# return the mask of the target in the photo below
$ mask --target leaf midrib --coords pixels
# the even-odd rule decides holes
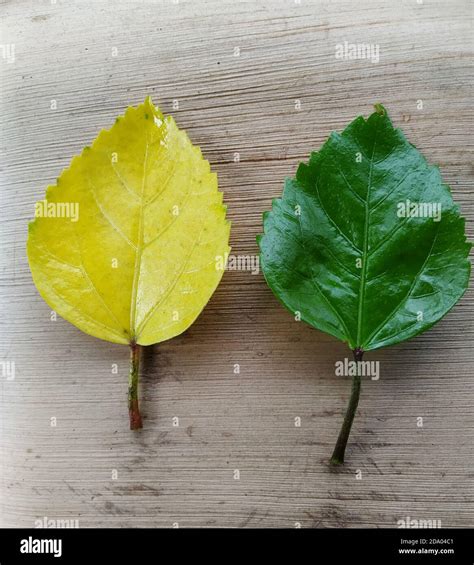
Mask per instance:
[[[356,347],[361,347],[361,337],[363,321],[366,276],[367,272],[368,254],[369,227],[370,223],[370,193],[371,189],[374,159],[378,129],[378,120],[377,122],[374,135],[374,139],[370,164],[369,175],[365,203],[365,214],[364,237],[362,252],[362,271],[360,280],[359,291],[358,316]]]
[[[148,134],[146,134],[146,139],[144,159],[142,184],[140,196],[140,209],[138,233],[138,238],[135,256],[134,269],[134,277],[132,287],[130,309],[130,332],[132,341],[135,342],[137,338],[135,330],[136,312],[136,303],[139,281],[141,263],[143,248],[143,229],[144,201],[144,197],[147,175],[147,165],[149,146],[149,141]]]

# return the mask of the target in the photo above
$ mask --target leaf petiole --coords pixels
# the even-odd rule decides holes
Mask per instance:
[[[142,428],[142,421],[139,406],[138,384],[139,378],[139,370],[141,346],[133,342],[130,346],[130,371],[129,376],[128,399],[130,426],[130,430],[136,430]]]
[[[331,465],[340,465],[344,463],[345,450],[358,404],[359,400],[361,383],[361,372],[358,365],[358,362],[362,361],[364,350],[358,348],[353,351],[354,358],[357,364],[357,369],[356,373],[353,377],[351,394],[345,416],[330,462]]]

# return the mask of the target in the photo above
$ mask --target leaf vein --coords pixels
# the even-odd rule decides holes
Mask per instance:
[[[408,291],[402,299],[390,313],[374,331],[369,337],[366,341],[366,343],[370,343],[372,339],[374,339],[383,328],[393,317],[396,313],[407,300],[414,289],[430,258],[440,230],[439,226],[432,243],[429,251],[420,269],[415,276],[408,290]]]
[[[101,214],[104,218],[117,233],[133,248],[136,249],[136,247],[133,243],[114,222],[108,215],[104,210],[97,197],[96,191],[95,187],[90,178],[87,174],[88,183],[95,202]]]
[[[315,281],[314,275],[313,266],[310,261],[311,280],[314,287],[321,295],[336,315],[343,328],[346,333],[347,340],[350,335],[348,331],[345,323],[342,317],[337,309],[323,292],[316,280]],[[298,214],[298,219],[303,245],[304,247],[304,237],[302,225],[301,218]]]
[[[340,235],[359,253],[362,253],[361,249],[358,248],[355,244],[340,228],[334,221],[328,213],[323,204],[320,194],[319,189],[317,181],[315,184],[317,196],[322,210],[328,219],[329,221]]]
[[[145,315],[137,330],[137,334],[140,335],[146,325],[158,307],[165,301],[176,286],[180,278],[183,274],[196,247],[200,244],[200,240],[204,231],[204,225],[200,233],[198,238],[192,247],[191,250],[185,260],[182,269],[178,273],[175,278],[173,282],[168,288],[164,294],[148,311]]]

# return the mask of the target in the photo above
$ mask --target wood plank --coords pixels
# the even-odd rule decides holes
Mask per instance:
[[[394,120],[429,160],[438,164],[473,232],[472,99],[472,8],[468,0],[401,1],[196,1],[2,2],[2,45],[15,44],[15,62],[1,61],[2,196],[0,297],[2,305],[2,360],[15,361],[16,379],[2,379],[0,525],[29,527],[42,518],[79,520],[80,526],[153,526],[286,527],[393,527],[401,518],[438,519],[447,527],[474,525],[473,490],[473,291],[434,329],[407,343],[367,355],[381,362],[381,380],[365,382],[345,468],[333,472],[327,465],[339,428],[350,386],[347,379],[334,377],[334,363],[346,355],[345,345],[296,321],[280,307],[259,273],[228,271],[206,310],[187,333],[147,351],[142,387],[145,428],[136,434],[127,429],[126,400],[128,349],[91,338],[61,319],[51,322],[49,309],[33,286],[25,254],[27,227],[36,200],[76,154],[130,104],[139,103],[148,94],[187,131],[217,173],[233,225],[231,240],[234,254],[257,254],[255,237],[261,230],[261,214],[281,192],[283,179],[336,129],[342,129],[356,114],[370,114],[373,102],[384,102]],[[345,41],[379,44],[380,62],[336,60],[334,46]]]

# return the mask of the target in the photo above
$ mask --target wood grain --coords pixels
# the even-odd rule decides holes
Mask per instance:
[[[80,526],[283,527],[394,527],[401,518],[438,519],[447,527],[474,525],[473,372],[474,297],[471,290],[440,324],[415,340],[367,356],[382,363],[380,381],[363,381],[361,400],[345,468],[332,472],[326,465],[338,433],[350,386],[348,379],[334,377],[335,362],[348,354],[343,344],[296,321],[280,306],[259,274],[230,270],[198,321],[184,335],[148,350],[144,364],[141,399],[146,428],[135,434],[127,429],[126,393],[128,349],[91,338],[61,319],[50,321],[50,311],[33,286],[25,254],[27,227],[35,202],[76,154],[130,104],[140,103],[148,93],[165,112],[171,112],[216,169],[233,225],[231,240],[234,254],[255,254],[262,213],[281,192],[283,179],[336,129],[342,129],[356,114],[370,114],[374,102],[384,102],[394,121],[431,161],[438,164],[465,216],[471,236],[473,215],[472,10],[469,0],[391,1],[167,1],[18,1],[2,2],[2,45],[15,44],[15,62],[0,59],[2,152],[1,243],[2,360],[16,363],[15,380],[1,380],[1,526],[30,526],[42,518],[79,520]],[[380,62],[335,59],[335,45],[344,41],[380,44]]]

